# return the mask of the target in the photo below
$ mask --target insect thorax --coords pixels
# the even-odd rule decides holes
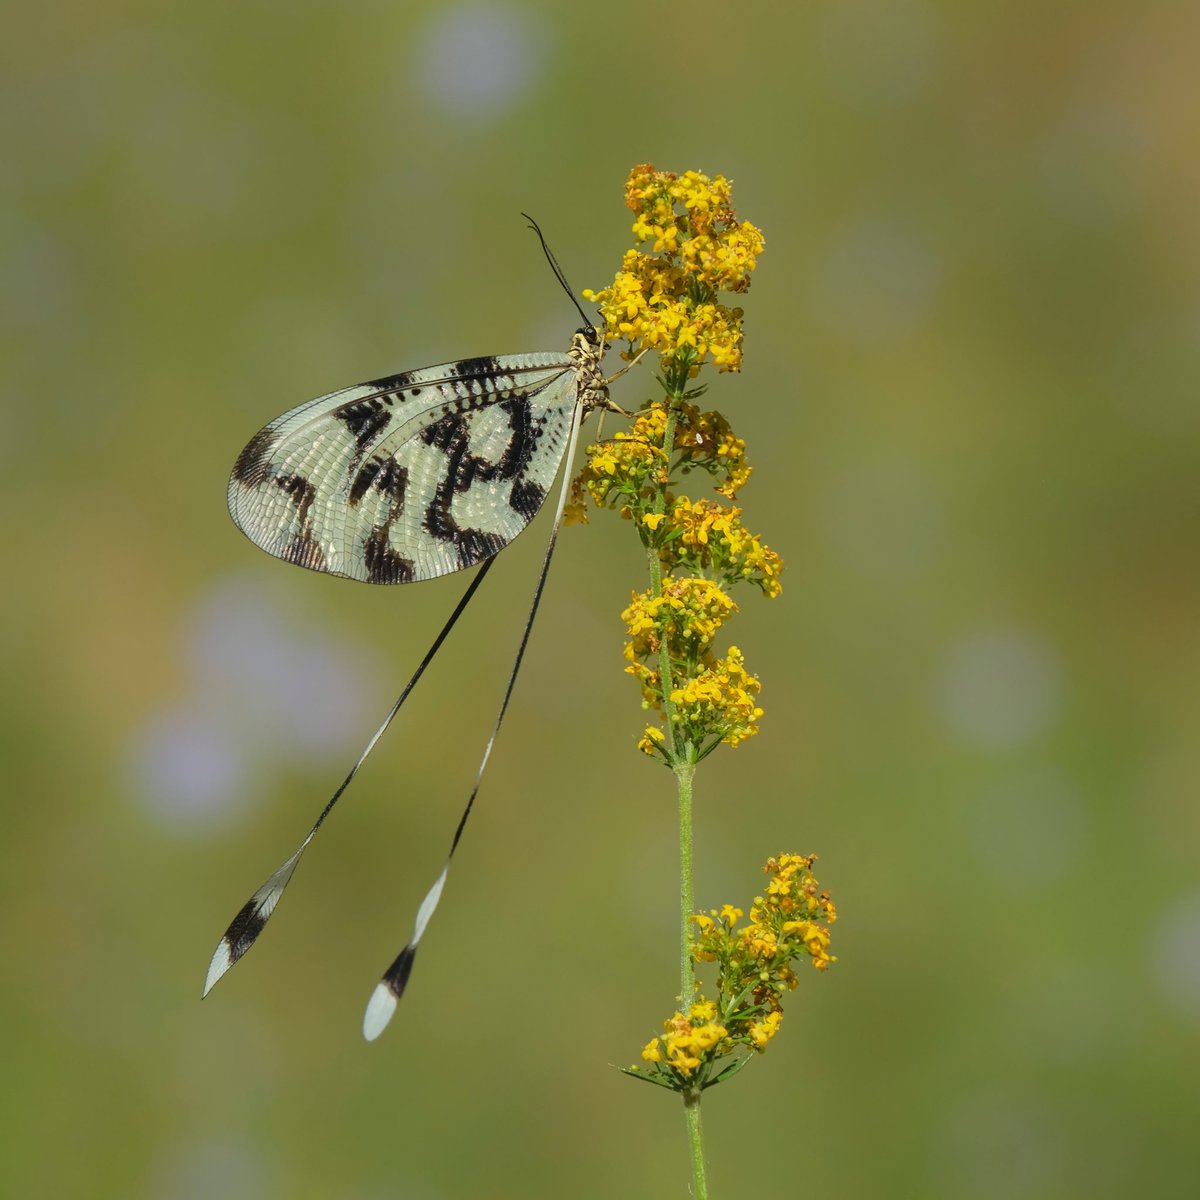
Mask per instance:
[[[590,327],[578,330],[572,337],[568,357],[576,365],[578,393],[585,415],[598,407],[608,407],[610,402],[607,384],[601,366],[604,349],[603,330]]]

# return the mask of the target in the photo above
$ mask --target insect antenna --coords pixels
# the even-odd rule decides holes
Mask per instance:
[[[241,908],[221,938],[210,962],[202,995],[206,996],[215,984],[252,946],[265,928],[304,852],[375,746],[394,718],[467,606],[494,562],[493,557],[482,563],[460,600],[385,718],[368,742],[352,768],[325,806],[299,847],[268,879]]]
[[[556,277],[584,322],[591,329],[594,325],[594,321],[588,317],[580,305],[559,264],[549,247],[542,231],[537,223],[528,213],[520,213],[529,223],[529,227],[538,237],[545,256]]]
[[[577,404],[573,415],[565,458],[564,475],[551,531],[529,612],[495,723],[482,757],[472,789],[455,831],[443,868],[419,906],[411,939],[385,972],[372,994],[365,1011],[363,1025],[364,1036],[369,1042],[378,1037],[390,1020],[404,991],[411,973],[418,945],[440,900],[450,865],[470,817],[481,782],[511,698],[543,593],[562,520],[572,476],[572,465],[583,415],[583,405]]]

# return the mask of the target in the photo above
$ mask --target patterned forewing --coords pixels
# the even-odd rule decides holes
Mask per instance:
[[[231,476],[228,495],[231,517],[252,541],[273,555],[311,569],[375,583],[401,583],[433,577],[468,567],[498,552],[529,524],[541,505],[560,464],[577,395],[577,370],[565,355],[548,353],[473,359],[394,376],[330,394],[287,412],[260,431],[241,453]]]

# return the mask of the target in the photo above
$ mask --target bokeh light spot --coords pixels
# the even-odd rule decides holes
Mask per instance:
[[[974,1200],[1014,1200],[1018,1198],[1066,1194],[1061,1185],[1065,1184],[1061,1133],[1051,1115],[1025,1095],[985,1094],[972,1096],[956,1095],[942,1122],[936,1123],[933,1148],[935,1173],[943,1182],[936,1195],[970,1197]]]
[[[291,608],[284,592],[235,576],[220,581],[202,597],[184,632],[186,660],[190,668],[188,686],[177,706],[149,719],[133,738],[130,754],[134,793],[145,811],[178,835],[212,832],[250,813],[262,791],[256,782],[268,779],[282,767],[319,766],[359,749],[385,710],[385,690],[368,650],[356,640],[336,638]]]
[[[521,104],[542,75],[546,46],[544,30],[524,11],[504,5],[468,4],[434,9],[432,18],[415,40],[411,53],[421,92],[434,105],[450,115],[469,121],[493,120]]]
[[[264,756],[294,755],[307,762],[319,761],[346,748],[365,733],[384,690],[372,663],[360,644],[332,637],[313,621],[293,611],[283,594],[252,581],[235,577],[221,581],[203,598],[191,624],[188,653],[196,688],[209,708],[224,712]]]
[[[1160,915],[1152,937],[1152,971],[1159,988],[1168,1002],[1181,1013],[1193,1019],[1200,1019],[1200,891],[1195,891],[1177,900]]]
[[[258,1200],[279,1194],[260,1150],[252,1143],[241,1137],[203,1139],[177,1146],[159,1167],[158,1177],[151,1194],[163,1200],[207,1200],[215,1195],[227,1200]]]
[[[1024,744],[1043,732],[1058,715],[1062,697],[1061,673],[1054,652],[1038,637],[1030,631],[1015,628],[987,630],[968,636],[950,649],[936,682],[936,707],[947,726],[969,744],[990,749],[1005,749]]]
[[[142,807],[161,824],[180,835],[197,832],[213,832],[227,826],[247,798],[250,765],[228,730],[208,720],[203,713],[185,707],[161,713],[143,726],[135,740],[131,753],[134,793]]]
[[[1144,135],[1139,123],[1118,104],[1089,95],[1060,115],[1041,145],[1034,175],[1054,212],[1080,228],[1100,228],[1133,215],[1145,198]]]

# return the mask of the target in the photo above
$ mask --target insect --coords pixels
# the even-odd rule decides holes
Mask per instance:
[[[375,584],[407,584],[480,565],[463,596],[398,699],[300,845],[239,910],[219,942],[208,969],[203,995],[249,950],[264,929],[309,844],[426,669],[485,576],[495,556],[525,528],[541,508],[564,459],[568,463],[531,607],[493,730],[441,872],[418,908],[411,939],[380,979],[367,1005],[362,1032],[371,1041],[386,1027],[408,982],[419,943],[437,906],[510,699],[544,587],[568,491],[570,469],[582,420],[596,408],[624,412],[610,401],[602,366],[604,332],[588,324],[573,335],[568,351],[472,358],[390,376],[323,396],[284,413],[255,434],[237,459],[228,486],[228,508],[237,527],[269,554],[312,570]],[[561,284],[572,294],[537,225],[530,221]]]

